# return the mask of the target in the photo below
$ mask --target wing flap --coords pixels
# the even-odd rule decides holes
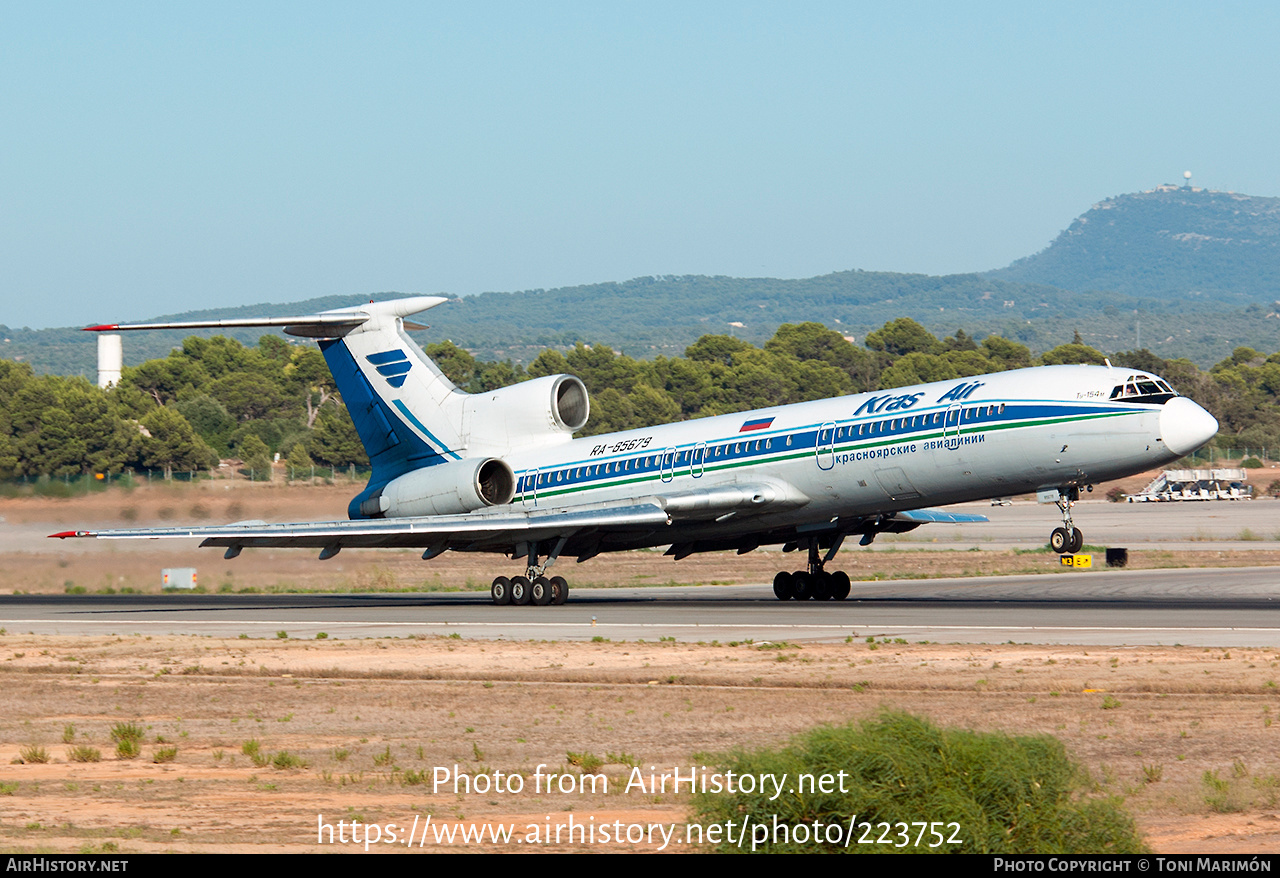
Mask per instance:
[[[896,512],[893,517],[899,520],[913,522],[918,524],[929,523],[981,523],[990,521],[987,516],[978,514],[956,513],[941,509],[919,509],[908,511]]]

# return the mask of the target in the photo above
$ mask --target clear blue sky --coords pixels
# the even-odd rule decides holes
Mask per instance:
[[[646,3],[3,3],[0,13],[0,324],[39,327],[139,318],[194,308],[389,290],[456,294],[551,287],[660,274],[802,277],[855,268],[940,274],[991,269],[1038,250],[1097,200],[1193,175],[1197,186],[1279,196],[1280,5],[1272,3]]]

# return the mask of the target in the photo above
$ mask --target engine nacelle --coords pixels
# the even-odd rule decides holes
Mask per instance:
[[[463,418],[463,434],[472,453],[489,449],[500,452],[505,449],[553,444],[569,440],[573,432],[582,428],[587,422],[589,414],[589,400],[586,388],[581,379],[568,375],[555,375],[531,380],[489,392],[466,397]]]
[[[516,480],[512,469],[505,461],[494,458],[470,458],[415,470],[390,481],[378,495],[364,500],[359,510],[366,517],[408,517],[464,513],[485,507],[510,503],[514,495]]]

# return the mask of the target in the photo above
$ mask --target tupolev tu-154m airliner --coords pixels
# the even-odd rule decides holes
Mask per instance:
[[[373,466],[369,483],[349,504],[347,521],[68,531],[53,537],[142,538],[203,538],[202,546],[225,547],[227,559],[250,547],[311,547],[323,561],[351,547],[414,547],[427,559],[449,550],[499,553],[525,562],[519,575],[495,577],[490,591],[494,604],[564,604],[569,584],[546,572],[562,554],[584,561],[604,552],[668,545],[676,560],[697,552],[729,550],[745,553],[765,544],[808,552],[805,570],[777,573],[773,589],[779,599],[844,599],[851,589],[847,574],[826,569],[849,536],[867,546],[880,532],[901,533],[927,523],[985,521],[985,516],[954,513],[930,507],[1034,491],[1056,491],[1063,522],[1048,539],[1058,553],[1079,552],[1084,540],[1070,513],[1083,488],[1167,464],[1195,450],[1216,434],[1218,423],[1209,413],[1156,376],[1128,368],[1079,365],[1030,368],[573,439],[589,418],[589,399],[583,381],[569,375],[547,376],[474,396],[458,390],[405,332],[404,318],[448,301],[440,297],[417,297],[366,304],[303,317],[93,326],[92,331],[271,326],[318,342]]]

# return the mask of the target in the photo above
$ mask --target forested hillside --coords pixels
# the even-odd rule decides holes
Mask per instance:
[[[1108,353],[1144,346],[1167,358],[1185,357],[1207,368],[1241,345],[1266,350],[1280,349],[1280,322],[1273,308],[1255,304],[1225,309],[1200,300],[1165,304],[1111,293],[1074,293],[1043,286],[1010,283],[972,274],[943,277],[852,271],[803,280],[713,278],[707,277],[642,278],[620,283],[516,293],[490,293],[456,299],[421,316],[432,330],[412,334],[421,345],[443,337],[487,360],[508,360],[528,366],[545,348],[566,350],[579,342],[602,343],[639,358],[677,355],[705,333],[726,334],[761,345],[784,323],[821,322],[858,341],[893,316],[909,316],[940,337],[962,330],[977,339],[995,333],[1041,353],[1072,338],[1076,332],[1088,343]],[[96,335],[75,329],[17,330],[0,327],[0,358],[29,363],[36,373],[96,376]],[[302,314],[360,303],[359,297],[332,297],[304,302],[217,310],[146,319],[194,319]],[[126,335],[124,349],[127,363],[135,365],[182,345],[184,332],[160,331]],[[247,344],[256,342],[258,330],[227,331],[227,335]],[[402,294],[382,293],[366,297],[381,300]]]
[[[488,293],[458,298],[423,315],[432,331],[414,334],[420,344],[445,338],[483,358],[529,366],[544,349],[568,350],[580,342],[605,344],[640,359],[677,355],[705,334],[725,334],[761,346],[785,323],[820,322],[859,342],[889,319],[907,315],[940,337],[962,330],[977,340],[994,333],[1042,353],[1078,335],[1107,354],[1145,346],[1164,358],[1187,358],[1206,369],[1242,345],[1262,350],[1280,350],[1280,199],[1168,186],[1105,200],[1076,220],[1045,251],[990,273],[940,276],[848,270],[806,279],[663,276],[546,290]],[[96,374],[95,336],[72,328],[32,330],[0,326],[0,358],[29,363],[37,374]],[[157,317],[141,314],[85,314],[77,322],[186,320],[303,314],[403,295],[386,291],[368,296],[334,296],[299,302],[216,309]],[[137,365],[183,344],[182,332],[129,334],[124,347],[127,364]],[[254,329],[227,333],[247,345],[257,341]]]
[[[1148,191],[1106,199],[1078,218],[1047,249],[988,275],[1010,281],[1044,284],[1072,290],[1111,290],[1130,296],[1163,301],[1178,309],[1197,304],[1238,307],[1251,302],[1274,303],[1280,296],[1280,199],[1167,185]]]
[[[368,463],[320,353],[313,345],[292,345],[273,335],[250,347],[228,338],[190,338],[168,356],[126,369],[119,385],[104,392],[82,377],[36,376],[28,365],[0,360],[0,479],[118,473],[131,469],[199,470],[216,465],[219,459],[238,459],[256,474],[268,473],[270,455],[278,452],[296,467],[357,465]],[[644,359],[618,354],[606,346],[575,345],[566,352],[545,349],[527,368],[507,361],[481,361],[449,341],[428,346],[428,352],[457,385],[472,393],[564,371],[581,377],[591,393],[591,417],[583,435],[1042,364],[1102,362],[1102,353],[1077,341],[1059,346],[1036,358],[1022,343],[992,335],[978,342],[962,331],[941,340],[910,318],[899,318],[866,335],[865,344],[850,344],[841,333],[817,323],[785,324],[761,347],[723,333],[703,336],[680,355]],[[1165,361],[1145,350],[1115,355],[1112,362],[1156,371],[1218,416],[1223,428],[1217,442],[1224,447],[1280,447],[1280,357],[1242,348],[1206,373],[1187,360]]]

